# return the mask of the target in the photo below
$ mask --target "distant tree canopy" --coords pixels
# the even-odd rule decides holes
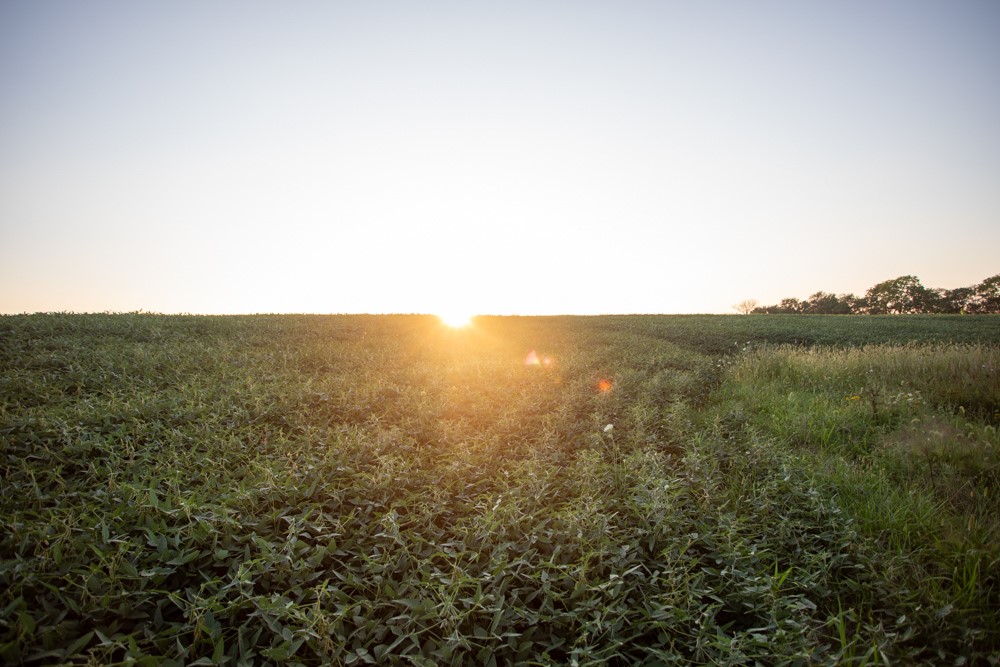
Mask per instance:
[[[916,276],[908,275],[879,283],[868,290],[865,296],[866,312],[870,314],[911,314],[928,312],[932,305],[933,295],[932,291],[924,287]]]
[[[906,275],[874,285],[861,297],[850,294],[835,295],[827,292],[817,292],[804,301],[796,298],[784,298],[776,305],[758,306],[749,311],[755,314],[877,314],[964,313],[975,314],[1000,313],[1000,273],[977,285],[950,290],[924,287],[916,276]],[[739,305],[749,304],[753,300],[748,300]]]

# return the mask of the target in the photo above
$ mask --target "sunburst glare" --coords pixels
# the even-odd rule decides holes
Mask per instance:
[[[474,315],[468,312],[457,310],[439,313],[438,317],[444,325],[454,328],[462,328],[471,325]]]

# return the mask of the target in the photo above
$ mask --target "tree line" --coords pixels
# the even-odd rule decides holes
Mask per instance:
[[[931,313],[972,314],[1000,313],[1000,273],[976,285],[951,290],[925,287],[916,276],[910,275],[903,276],[876,284],[860,297],[853,294],[836,294],[820,291],[803,300],[795,298],[784,298],[777,305],[761,306],[754,300],[747,300],[733,307],[739,312],[745,314],[909,314]]]

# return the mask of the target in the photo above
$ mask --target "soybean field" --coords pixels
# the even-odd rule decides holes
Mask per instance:
[[[703,316],[477,317],[469,327],[449,328],[431,315],[316,315],[182,316],[128,313],[0,316],[0,663],[32,665],[752,665],[999,664],[1000,645],[1000,316]]]

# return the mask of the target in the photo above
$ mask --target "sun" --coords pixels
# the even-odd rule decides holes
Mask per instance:
[[[454,310],[439,313],[438,316],[442,323],[453,328],[462,328],[470,325],[474,316],[473,314],[463,311]]]

